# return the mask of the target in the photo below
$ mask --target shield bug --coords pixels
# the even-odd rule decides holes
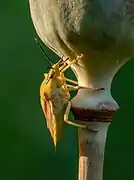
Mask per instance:
[[[90,88],[79,86],[77,82],[77,81],[72,80],[67,78],[64,76],[64,72],[73,64],[74,64],[78,61],[83,57],[83,55],[79,56],[75,59],[71,61],[67,62],[70,59],[68,58],[64,61],[62,57],[56,64],[52,64],[52,62],[51,61],[51,66],[49,72],[44,74],[44,79],[40,87],[40,100],[41,106],[47,122],[47,127],[49,130],[53,140],[55,147],[55,151],[57,142],[61,139],[63,128],[64,122],[65,122],[71,125],[82,128],[87,128],[87,126],[82,124],[79,124],[69,121],[68,118],[71,107],[70,98],[70,91],[72,91],[77,90],[82,88],[84,89],[88,89]],[[68,82],[74,84],[72,85],[68,84]],[[41,48],[43,52],[44,53],[43,49]],[[49,61],[50,63],[50,58]],[[95,89],[90,89],[93,90]]]

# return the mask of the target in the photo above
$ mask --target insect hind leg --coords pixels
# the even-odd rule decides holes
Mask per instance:
[[[70,125],[80,128],[88,128],[86,125],[75,123],[71,121],[68,120],[69,113],[71,108],[71,104],[72,103],[68,102],[68,105],[65,112],[64,118],[64,122],[65,122]]]

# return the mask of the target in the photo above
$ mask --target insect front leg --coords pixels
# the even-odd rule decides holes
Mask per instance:
[[[82,53],[79,57],[78,55],[77,58],[73,60],[68,64],[65,65],[64,68],[62,66],[60,69],[61,72],[65,72],[67,69],[71,67],[71,65],[75,64],[78,60],[82,59],[84,55]]]
[[[68,105],[66,109],[64,117],[64,121],[68,124],[79,128],[88,128],[86,125],[75,123],[68,120],[69,114],[71,107],[71,103],[69,100]]]

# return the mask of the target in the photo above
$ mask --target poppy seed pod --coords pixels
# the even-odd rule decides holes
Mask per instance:
[[[131,58],[134,54],[133,48],[134,46],[134,23],[133,15],[134,5],[133,1],[128,0],[125,4],[124,1],[109,0],[111,1],[104,0],[100,1],[96,0],[91,1],[89,0],[57,0],[30,0],[30,7],[31,15],[33,22],[35,28],[39,36],[44,43],[57,54],[61,57],[64,55],[66,57],[70,57],[70,59],[76,58],[78,55],[82,54],[84,55],[83,59],[80,64],[74,65],[72,67],[77,77],[79,85],[84,86],[96,88],[104,88],[106,90],[95,93],[90,93],[86,90],[80,90],[78,94],[72,102],[73,107],[75,112],[77,108],[81,108],[97,110],[103,109],[114,110],[119,109],[117,104],[112,97],[110,92],[112,80],[119,68]],[[80,101],[83,93],[84,98],[83,101]]]

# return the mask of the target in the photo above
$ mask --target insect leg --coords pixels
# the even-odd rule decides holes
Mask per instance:
[[[75,123],[68,120],[69,113],[71,108],[71,104],[72,103],[68,102],[68,105],[66,109],[64,117],[64,121],[68,124],[79,128],[88,128],[86,125],[80,124]]]
[[[65,80],[73,84],[78,85],[78,82],[67,78],[65,78]]]
[[[96,92],[102,90],[104,90],[104,88],[90,88],[82,86],[77,86],[67,85],[68,89],[68,91],[73,91],[81,89],[87,89],[91,91],[92,92]]]
[[[72,64],[74,64],[83,57],[83,54],[79,56],[77,56],[77,58],[73,60],[68,64],[64,67],[66,68],[60,69],[61,72],[65,72]]]
[[[71,65],[76,63],[77,60],[76,59],[72,60],[69,64],[66,64],[60,67],[60,71],[63,72],[64,72],[69,68],[70,68]]]
[[[63,83],[66,83],[66,81],[76,85],[78,85],[78,82],[67,78],[65,77],[63,72],[61,72],[60,75],[61,79],[65,82]]]
[[[87,89],[93,91],[93,88],[91,88],[80,86],[76,86],[68,85],[67,83],[68,91],[73,91],[81,89]]]

